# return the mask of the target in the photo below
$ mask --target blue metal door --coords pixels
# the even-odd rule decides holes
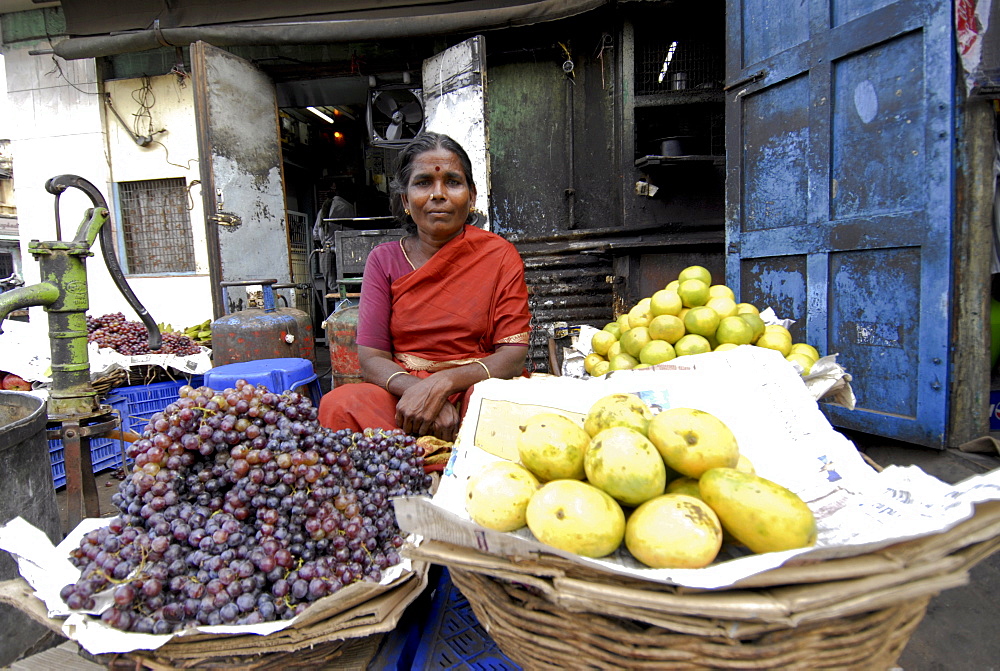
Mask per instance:
[[[797,320],[791,329],[794,339],[816,345],[822,353],[839,353],[838,361],[854,376],[857,409],[823,406],[834,425],[939,448],[946,442],[952,234],[955,52],[949,2],[918,0],[727,0],[727,280],[743,301],[774,308],[779,316]]]

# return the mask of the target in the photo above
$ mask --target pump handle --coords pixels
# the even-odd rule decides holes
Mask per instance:
[[[162,343],[160,330],[155,321],[141,303],[128,284],[115,253],[111,227],[107,225],[102,225],[99,232],[103,258],[114,283],[132,308],[146,327],[148,335],[148,345],[150,350],[159,350]],[[95,208],[108,209],[107,202],[96,186],[80,176],[64,174],[50,178],[45,184],[45,189],[56,197],[55,208],[57,223],[59,219],[59,197],[68,188],[75,188],[84,192],[90,199]],[[86,239],[86,226],[82,225],[75,239],[81,241]]]

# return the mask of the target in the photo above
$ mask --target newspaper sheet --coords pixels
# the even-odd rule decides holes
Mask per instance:
[[[3,324],[3,332],[0,336],[0,349],[3,353],[0,369],[20,376],[29,382],[48,383],[52,380],[50,345],[48,337],[39,338],[37,329],[32,329],[28,324],[7,320]],[[150,353],[145,355],[129,356],[123,355],[110,348],[101,348],[95,343],[88,343],[88,354],[92,380],[106,373],[120,368],[125,369],[142,365],[155,365],[167,370],[171,369],[188,374],[201,374],[212,368],[211,350],[203,347],[196,354],[183,356],[171,354]]]
[[[1000,468],[951,486],[914,467],[890,467],[879,473],[866,464],[850,441],[831,426],[793,368],[776,351],[745,346],[731,351],[684,357],[648,370],[618,371],[605,378],[577,379],[562,377],[488,381],[477,384],[451,460],[433,499],[412,497],[395,501],[400,528],[422,536],[513,558],[552,553],[614,573],[697,588],[720,588],[790,561],[812,560],[859,555],[906,540],[943,531],[972,516],[974,502],[1000,499]],[[619,392],[636,393],[655,411],[675,407],[691,407],[715,414],[733,430],[742,452],[750,459],[759,475],[797,492],[816,514],[819,532],[816,547],[755,555],[726,545],[715,563],[703,569],[649,569],[640,564],[623,548],[605,559],[588,559],[538,543],[527,528],[511,533],[492,532],[473,523],[464,509],[466,480],[488,462],[503,458],[517,460],[516,426],[537,412],[559,412],[571,417],[584,415],[592,404],[605,395]]]
[[[61,588],[80,579],[80,571],[69,560],[69,553],[77,547],[85,534],[109,524],[110,518],[89,518],[83,520],[55,547],[44,533],[19,516],[0,527],[0,549],[9,552],[17,562],[20,575],[34,590],[37,597],[45,603],[50,618],[65,618],[61,631],[92,654],[121,653],[137,650],[155,650],[174,638],[199,634],[250,634],[265,635],[295,626],[301,619],[313,617],[315,611],[329,610],[334,612],[394,586],[413,570],[412,562],[407,559],[385,571],[379,584],[355,583],[334,594],[319,599],[305,612],[291,619],[266,622],[255,625],[223,625],[194,627],[177,634],[161,635],[126,632],[112,628],[94,616],[112,606],[112,589],[94,595],[95,607],[89,611],[71,611],[60,596]]]

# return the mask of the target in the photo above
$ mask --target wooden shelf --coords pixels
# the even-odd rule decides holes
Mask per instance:
[[[636,167],[640,168],[661,167],[694,163],[702,163],[720,166],[725,166],[725,156],[711,155],[659,156],[661,155],[648,155],[635,160]]]
[[[633,101],[634,107],[640,108],[657,107],[675,105],[683,105],[695,103],[725,103],[725,93],[720,89],[690,89],[678,91],[669,91],[649,94],[635,95]]]

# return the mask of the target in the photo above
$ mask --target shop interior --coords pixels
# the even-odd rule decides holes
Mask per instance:
[[[360,273],[342,262],[338,279],[334,233],[338,231],[389,231],[397,228],[389,209],[389,182],[397,152],[423,128],[424,116],[418,73],[400,72],[376,77],[355,75],[282,82],[276,85],[278,102],[286,202],[291,248],[293,281],[298,287],[295,306],[312,314],[317,340],[323,341],[322,322],[343,300],[356,301],[358,285],[337,281]],[[366,240],[380,240],[378,235],[366,235]],[[333,208],[329,199],[338,198]]]

